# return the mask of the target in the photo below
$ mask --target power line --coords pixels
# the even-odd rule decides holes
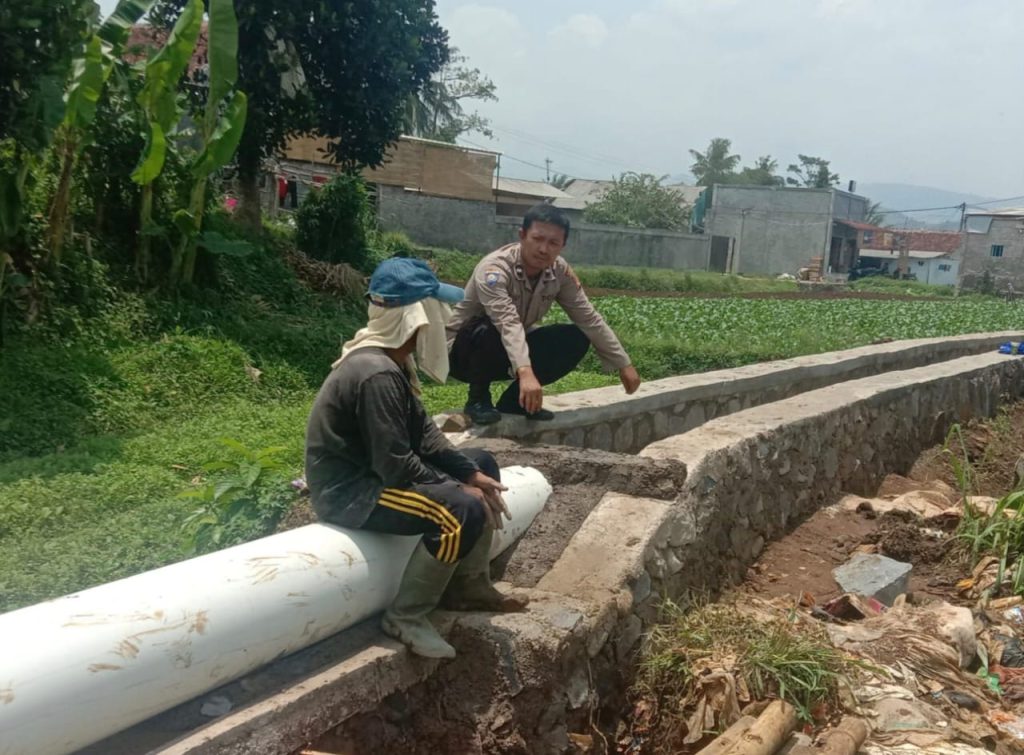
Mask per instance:
[[[508,136],[515,140],[534,145],[543,147],[556,152],[560,152],[574,159],[586,161],[603,167],[616,166],[630,170],[635,167],[615,158],[588,153],[559,143],[533,136],[524,132],[491,125],[492,129]]]
[[[518,158],[503,152],[499,153],[503,158],[535,168],[546,171],[549,166],[541,165]],[[483,146],[462,138],[462,140],[466,145],[486,150],[487,148]],[[567,176],[568,178],[575,179],[579,177],[566,174],[561,174]]]
[[[1024,196],[1017,196],[1004,199],[992,200],[967,205],[970,207],[980,207],[993,204],[999,204],[1005,202],[1015,201],[1020,200],[1024,200]]]
[[[951,206],[897,210],[879,210],[879,214],[906,214],[920,212],[927,212],[945,210],[960,210],[966,207],[981,207],[986,205],[997,204],[1020,200],[1024,200],[1024,196],[1017,196],[1002,199],[990,200],[983,202],[973,204],[963,203]]]

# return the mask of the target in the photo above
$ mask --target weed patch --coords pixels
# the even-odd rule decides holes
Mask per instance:
[[[659,745],[660,751],[675,752],[685,736],[694,743],[713,731],[688,731],[687,720],[706,692],[704,681],[713,678],[730,680],[726,687],[734,690],[739,706],[754,701],[777,698],[793,704],[802,720],[811,721],[837,708],[840,683],[857,672],[859,666],[834,648],[821,628],[793,611],[783,611],[774,606],[718,603],[697,606],[687,610],[673,604],[666,605],[663,621],[653,628],[645,643],[633,695],[641,714],[633,724],[643,730],[643,739]]]

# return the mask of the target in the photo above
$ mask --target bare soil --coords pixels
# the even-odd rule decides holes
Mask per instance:
[[[869,509],[853,512],[834,506],[817,511],[787,536],[769,545],[750,571],[743,590],[769,597],[790,597],[799,601],[808,592],[819,604],[838,596],[841,590],[832,577],[832,570],[849,559],[858,547],[875,546],[881,555],[912,564],[911,590],[942,598],[953,603],[959,602],[954,583],[969,573],[949,529],[957,524],[954,518],[927,522],[909,513],[891,512],[879,516]],[[972,493],[1000,498],[1013,488],[1015,466],[1024,452],[1024,402],[1011,405],[991,420],[973,420],[962,429],[962,435],[952,434],[948,450],[939,446],[923,453],[905,479],[892,475],[877,495],[891,497],[913,490],[930,488],[936,480],[958,490],[950,452],[966,457],[974,471]]]

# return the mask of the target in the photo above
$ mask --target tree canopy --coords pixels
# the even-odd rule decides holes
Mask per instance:
[[[702,153],[694,149],[688,150],[695,161],[690,168],[698,186],[711,186],[717,183],[731,183],[735,178],[735,171],[741,160],[741,156],[731,154],[731,140],[718,137],[711,140],[706,150]]]
[[[433,0],[292,0],[284,4],[275,0],[233,0],[239,25],[238,88],[248,94],[248,114],[237,155],[243,215],[250,223],[259,221],[258,183],[261,161],[282,149],[290,136],[307,133],[328,137],[328,158],[346,169],[380,165],[386,149],[401,133],[406,104],[449,59],[447,34],[437,21]],[[155,22],[177,17],[186,0],[163,0],[154,17]]]
[[[786,177],[786,183],[791,186],[814,188],[828,188],[839,184],[839,175],[831,172],[830,162],[822,158],[798,154],[799,163],[788,165],[787,172],[793,174]]]
[[[781,186],[785,184],[785,180],[777,174],[779,162],[770,156],[760,156],[752,166],[744,167],[736,176],[734,183],[748,185],[771,186]]]
[[[454,47],[450,51],[450,58],[440,69],[419,91],[408,98],[403,123],[405,132],[411,135],[453,143],[462,133],[477,132],[492,137],[489,120],[474,112],[466,112],[464,105],[467,100],[497,101],[495,84],[477,68],[471,68],[464,64],[469,60]]]
[[[660,179],[651,174],[627,172],[613,179],[612,186],[595,202],[586,206],[583,218],[589,222],[618,225],[637,228],[654,228],[672,230],[684,230],[688,229],[690,209],[684,203],[682,195],[662,185],[665,177]]]

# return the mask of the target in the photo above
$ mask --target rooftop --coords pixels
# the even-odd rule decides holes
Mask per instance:
[[[1024,208],[995,208],[990,210],[972,209],[967,211],[966,216],[972,216],[997,217],[1024,217]]]
[[[866,257],[890,260],[898,260],[900,251],[888,249],[873,249],[863,248],[859,250],[859,257]],[[950,253],[916,250],[911,250],[907,253],[910,259],[934,259],[948,256]]]
[[[493,178],[493,188],[497,192],[549,199],[569,199],[570,195],[546,182],[502,177]]]

